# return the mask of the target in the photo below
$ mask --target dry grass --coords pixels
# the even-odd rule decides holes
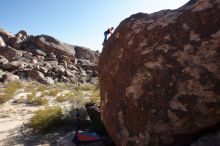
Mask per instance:
[[[64,95],[60,95],[62,96],[57,96],[56,99],[56,101],[60,102],[64,102],[67,101],[68,98]]]
[[[56,89],[51,90],[45,94],[49,95],[47,96],[53,96],[53,97],[57,96],[57,95],[60,91],[60,89],[58,88]]]
[[[41,97],[37,97],[34,91],[33,93],[28,95],[27,98],[26,103],[29,104],[40,105],[44,105],[48,104],[48,99]]]
[[[27,125],[35,131],[42,131],[49,130],[55,127],[56,127],[57,124],[61,121],[62,117],[62,111],[61,107],[57,106],[53,107],[50,107],[43,110],[39,110],[35,112],[35,114],[31,119]]]
[[[4,89],[2,89],[0,96],[0,103],[3,103],[9,100],[15,95],[17,91],[23,87],[22,82],[16,81],[12,81],[14,82],[10,82],[6,83]]]

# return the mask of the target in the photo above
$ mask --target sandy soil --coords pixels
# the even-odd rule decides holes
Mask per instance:
[[[46,141],[46,140],[42,142],[44,135],[37,135],[27,136],[25,133],[24,129],[25,129],[23,124],[27,122],[31,117],[33,114],[33,112],[43,107],[38,106],[28,106],[24,104],[14,104],[12,99],[10,101],[0,105],[0,112],[1,110],[0,117],[0,146],[28,146],[41,145],[46,146],[51,141]]]

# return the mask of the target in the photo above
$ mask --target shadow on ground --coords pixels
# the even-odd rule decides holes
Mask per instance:
[[[3,146],[21,145],[24,146],[34,146],[39,145],[55,146],[55,141],[66,134],[66,133],[71,131],[74,130],[74,127],[62,127],[62,129],[56,130],[55,132],[55,130],[45,134],[43,133],[31,133],[25,130],[28,130],[22,126],[23,127],[18,127],[9,131],[8,131],[10,135],[8,138],[2,141],[0,141],[0,143],[3,143]]]

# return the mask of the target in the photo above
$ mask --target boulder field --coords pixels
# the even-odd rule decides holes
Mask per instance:
[[[34,80],[46,84],[52,84],[56,82],[78,82],[82,83],[87,82],[93,83],[98,74],[97,69],[97,65],[99,57],[99,52],[90,50],[90,49],[84,47],[67,44],[60,41],[50,36],[46,35],[42,35],[34,36],[30,35],[24,30],[20,31],[15,35],[3,29],[0,29],[0,81],[4,82],[22,79],[23,80]]]

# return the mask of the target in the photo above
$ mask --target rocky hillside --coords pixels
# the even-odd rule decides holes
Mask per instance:
[[[95,52],[89,49],[83,47],[70,45],[62,42],[50,36],[44,35],[40,35],[36,36],[28,35],[26,31],[22,30],[15,35],[3,29],[0,29],[0,81],[3,82],[21,79],[28,80],[35,80],[41,83],[48,84],[52,84],[55,82],[73,82],[77,81],[82,83],[87,82],[93,82],[94,78],[97,77],[97,64],[99,57],[99,52]]]
[[[99,68],[101,95],[102,119],[110,135],[118,146],[189,146],[194,141],[199,140],[192,145],[195,146],[216,146],[220,144],[219,135],[214,132],[219,131],[220,117],[220,14],[220,0],[190,0],[187,4],[175,10],[165,10],[150,14],[138,13],[122,21],[103,49],[103,51],[100,56]],[[206,135],[207,139],[197,140],[201,137]],[[207,135],[211,133],[212,137]]]

